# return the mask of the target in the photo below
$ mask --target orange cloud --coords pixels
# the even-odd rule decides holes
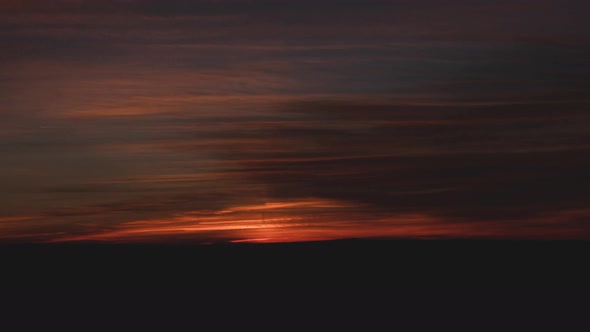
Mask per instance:
[[[21,221],[26,220],[30,220],[40,218],[37,216],[15,216],[13,217],[0,217],[0,223],[5,222]]]
[[[346,238],[397,237],[473,235],[473,227],[442,222],[432,217],[417,214],[393,216],[369,215],[355,211],[360,205],[339,201],[311,198],[297,201],[273,202],[261,204],[238,206],[232,208],[208,212],[190,212],[163,219],[141,220],[123,223],[108,231],[77,236],[68,236],[51,240],[53,242],[93,240],[111,242],[157,242],[167,238],[193,236],[197,243],[214,236],[217,240],[239,242],[289,242]]]
[[[349,202],[314,198],[286,201],[273,201],[261,204],[246,204],[218,210],[185,212],[158,219],[132,220],[109,226],[102,226],[98,222],[71,232],[61,227],[59,219],[69,215],[47,217],[45,230],[32,224],[24,225],[20,222],[39,220],[41,216],[0,217],[4,232],[0,238],[7,241],[53,242],[98,241],[111,243],[126,242],[144,242],[153,243],[183,240],[193,243],[226,242],[238,243],[251,242],[292,242],[329,240],[351,238],[448,238],[551,239],[585,239],[589,234],[584,226],[588,215],[588,209],[566,211],[528,220],[514,220],[510,222],[484,221],[458,222],[421,213],[409,213],[397,214],[372,212],[361,205]],[[21,232],[23,227],[32,228],[25,233]],[[52,224],[55,231],[47,231]]]

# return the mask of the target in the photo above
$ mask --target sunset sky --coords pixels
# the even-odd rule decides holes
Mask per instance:
[[[590,239],[590,0],[337,0],[1,0],[0,9],[0,243],[93,240],[111,242],[281,242],[351,238],[475,238]]]

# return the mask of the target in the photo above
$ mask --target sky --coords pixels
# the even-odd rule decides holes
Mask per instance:
[[[252,242],[283,242],[356,238],[457,238],[590,239],[590,26],[587,22],[590,4],[587,0],[364,0],[200,0],[2,0],[0,8],[0,243],[81,241],[179,243]]]

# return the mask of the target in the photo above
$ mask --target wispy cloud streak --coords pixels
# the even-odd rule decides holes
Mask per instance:
[[[405,0],[295,1],[268,0],[252,2],[236,0],[56,1],[0,1],[0,229],[3,241],[75,239],[133,240],[188,239],[194,242],[313,239],[386,236],[588,237],[586,218],[590,184],[587,179],[589,141],[590,32],[585,14],[590,11],[588,1],[526,0],[472,1]],[[274,215],[266,226],[259,224],[261,212]]]

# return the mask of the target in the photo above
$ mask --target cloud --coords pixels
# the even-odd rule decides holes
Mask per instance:
[[[588,185],[583,174],[589,165],[583,156],[588,153],[589,132],[582,128],[588,124],[587,104],[558,104],[560,113],[553,111],[556,105],[551,104],[529,107],[511,104],[479,107],[413,106],[390,104],[341,103],[337,101],[294,103],[284,108],[302,115],[297,123],[263,131],[266,139],[275,152],[251,152],[242,162],[243,170],[253,169],[262,170],[282,169],[280,174],[255,173],[255,179],[264,181],[278,197],[314,196],[368,203],[383,210],[423,213],[475,221],[493,218],[526,218],[537,214],[587,204]],[[399,191],[416,194],[399,196]]]
[[[119,224],[111,228],[97,232],[53,238],[49,242],[80,241],[132,242],[151,242],[156,238],[160,241],[188,241],[192,243],[225,242],[284,242],[334,239],[352,237],[371,237],[444,236],[457,231],[457,225],[445,225],[424,215],[399,215],[394,217],[374,214],[369,220],[361,221],[362,216],[367,217],[366,213],[358,213],[358,205],[339,201],[313,198],[293,200],[267,202],[263,204],[233,206],[227,209],[208,211],[199,210],[180,213],[168,218],[132,221]]]
[[[324,238],[329,231],[346,237],[354,233],[429,234],[497,234],[583,231],[589,187],[585,174],[588,167],[590,69],[587,65],[590,37],[586,17],[588,1],[527,0],[473,1],[405,0],[383,1],[241,1],[235,0],[173,1],[27,1],[0,2],[0,127],[3,225],[11,225],[12,232],[47,234],[63,231],[82,236],[104,232],[141,232],[135,221],[161,220],[182,223],[187,213],[233,211],[237,216],[263,204],[294,204],[303,212],[280,210],[291,218],[312,218],[305,210],[324,216],[299,228],[278,227],[274,236],[260,234],[253,228],[233,235],[217,229],[210,236],[232,240],[267,239],[291,232],[308,232],[309,238]],[[336,202],[339,207],[309,208],[309,200]],[[396,230],[409,217],[419,225]],[[188,232],[168,230],[175,236],[191,236]],[[43,218],[27,220],[27,214]]]

